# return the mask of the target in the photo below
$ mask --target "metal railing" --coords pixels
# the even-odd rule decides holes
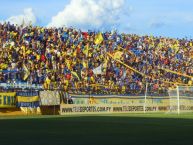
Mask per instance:
[[[61,91],[68,92],[69,94],[88,95],[115,95],[140,96],[144,96],[145,94],[149,96],[168,96],[168,91],[164,88],[158,88],[156,89],[149,85],[146,91],[145,84],[144,87],[136,87],[132,88],[128,86],[123,89],[122,87],[110,88],[105,87],[101,86],[100,87],[84,86],[80,86],[79,88],[69,87],[65,89],[62,87],[61,86],[53,88],[51,87],[46,89],[39,85],[31,84],[33,85],[13,85],[7,84],[9,85],[0,85],[0,91],[3,92],[9,92],[26,91]]]

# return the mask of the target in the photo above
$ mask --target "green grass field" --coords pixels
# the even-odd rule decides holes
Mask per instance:
[[[0,117],[0,145],[22,145],[20,144],[29,145],[193,145],[193,114],[180,115],[158,114],[118,114],[116,115],[100,115],[96,116],[92,115],[86,116],[81,115],[77,116],[38,116],[16,117]]]

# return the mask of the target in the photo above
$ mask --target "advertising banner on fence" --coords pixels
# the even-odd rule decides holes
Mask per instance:
[[[15,102],[15,98],[16,94],[15,92],[12,92],[8,93],[0,93],[0,108],[8,108],[15,107],[16,106]]]
[[[58,91],[40,91],[40,97],[41,105],[43,106],[47,106],[60,105],[60,96]]]
[[[78,114],[86,114],[109,113],[142,113],[144,110],[144,106],[142,105],[130,105],[112,104],[99,104],[93,105],[95,104],[88,105],[84,105],[70,104],[72,105],[65,104],[61,104],[60,113],[61,115]],[[145,111],[148,112],[160,112],[167,111],[168,107],[169,106],[147,106],[146,108],[145,106]]]

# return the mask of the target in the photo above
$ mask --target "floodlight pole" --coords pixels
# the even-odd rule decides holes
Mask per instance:
[[[146,104],[147,92],[148,83],[146,83],[145,94],[144,106],[143,110],[144,108],[144,113],[146,113]]]

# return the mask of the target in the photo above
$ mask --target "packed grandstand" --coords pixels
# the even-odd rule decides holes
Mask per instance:
[[[161,94],[166,93],[168,88],[177,85],[192,85],[193,69],[193,40],[168,38],[164,37],[145,36],[141,36],[133,34],[128,34],[120,33],[115,31],[109,32],[84,31],[70,27],[56,28],[50,28],[34,26],[18,26],[8,23],[0,24],[0,83],[4,83],[8,84],[13,83],[23,83],[27,82],[31,84],[42,85],[44,89],[62,89],[67,92],[80,93],[107,94],[135,94],[144,93],[145,87],[147,83],[150,84],[148,88],[150,92]]]

